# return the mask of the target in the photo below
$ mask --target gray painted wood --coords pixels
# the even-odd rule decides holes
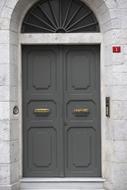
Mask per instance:
[[[100,96],[99,51],[99,46],[23,46],[23,148],[24,152],[23,157],[24,169],[23,169],[25,177],[72,177],[70,176],[77,177],[100,176],[101,167],[100,166],[101,161],[100,156],[101,145],[100,138]],[[49,113],[33,113],[36,108],[49,109]],[[79,109],[88,111],[88,113],[79,112]]]

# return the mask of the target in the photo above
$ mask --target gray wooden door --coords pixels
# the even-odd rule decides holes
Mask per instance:
[[[22,66],[23,80],[23,172],[25,177],[88,177],[101,176],[101,146],[100,123],[100,90],[99,51],[99,46],[94,45],[92,46],[23,46],[23,62]]]

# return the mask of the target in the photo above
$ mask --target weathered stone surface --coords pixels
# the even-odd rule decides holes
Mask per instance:
[[[127,141],[127,120],[116,120],[112,122],[113,132],[113,139],[117,141],[117,140],[122,141]]]
[[[0,164],[0,185],[6,185],[10,184],[10,164]]]
[[[127,118],[127,101],[112,101],[111,106],[112,104],[111,111],[111,115],[112,119],[117,120],[126,120]]]
[[[6,120],[10,119],[10,114],[9,110],[10,110],[9,102],[0,102],[0,120]]]
[[[8,120],[0,120],[0,142],[3,141],[9,141],[10,139],[10,121]]]

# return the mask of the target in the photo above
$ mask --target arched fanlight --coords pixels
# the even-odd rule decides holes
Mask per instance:
[[[99,25],[95,15],[94,14],[90,9],[89,7],[85,5],[82,1],[78,0],[41,0],[35,4],[28,12],[25,17],[23,21],[21,32],[24,33],[72,33],[95,32],[99,32]]]

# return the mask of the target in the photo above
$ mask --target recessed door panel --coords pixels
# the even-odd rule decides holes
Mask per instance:
[[[49,89],[51,86],[51,58],[47,56],[44,56],[42,57],[38,55],[37,54],[33,61],[33,66],[32,70],[33,74],[33,87],[36,89]],[[43,61],[42,63],[42,59],[43,57]]]
[[[24,177],[96,177],[101,176],[101,152],[100,123],[100,90],[99,51],[99,46],[54,46],[23,46],[23,67],[22,65],[23,73],[23,171]]]
[[[87,121],[91,121],[96,120],[96,106],[95,102],[94,102],[91,100],[72,100],[74,101],[69,101],[67,104],[67,109],[66,116],[68,121],[82,121],[86,122]]]
[[[72,175],[76,177],[77,176],[95,176],[97,171],[97,170],[95,167],[96,164],[97,166],[96,148],[97,144],[96,139],[96,132],[93,127],[86,127],[77,126],[73,127],[70,127],[67,131],[67,145],[66,143],[67,149],[67,160],[68,176],[72,176]]]
[[[66,85],[67,91],[74,93],[76,91],[79,93],[89,92],[93,92],[91,91],[97,87],[95,87],[96,83],[95,84],[96,77],[96,72],[93,72],[93,70],[96,70],[96,61],[93,65],[94,59],[95,55],[96,56],[95,50],[93,49],[90,50],[85,48],[85,52],[84,49],[82,47],[76,48],[72,47],[67,49],[69,50],[67,51],[65,51],[65,59],[66,77]],[[91,56],[91,54],[95,54],[94,56]]]
[[[55,167],[56,167],[56,161],[57,149],[56,134],[56,130],[52,127],[44,127],[40,126],[42,127],[31,127],[28,131],[27,135],[28,137],[28,146],[29,146],[27,154],[27,162],[29,169],[32,172],[30,173],[35,173],[37,172],[38,174],[43,172],[44,175],[48,174],[53,172]],[[29,145],[30,143],[31,145],[30,147]]]
[[[56,70],[57,56],[56,52],[49,48],[46,52],[45,48],[42,53],[39,48],[38,51],[33,49],[29,52],[28,51],[27,60],[28,64],[27,79],[27,84],[28,90],[30,90],[34,92],[36,92],[36,90],[41,93],[54,91],[56,88]]]
[[[57,107],[55,102],[53,101],[41,100],[43,101],[37,100],[39,101],[32,101],[28,102],[27,109],[29,110],[27,111],[28,115],[27,114],[28,118],[32,121],[36,121],[45,120],[55,121],[57,116]]]

